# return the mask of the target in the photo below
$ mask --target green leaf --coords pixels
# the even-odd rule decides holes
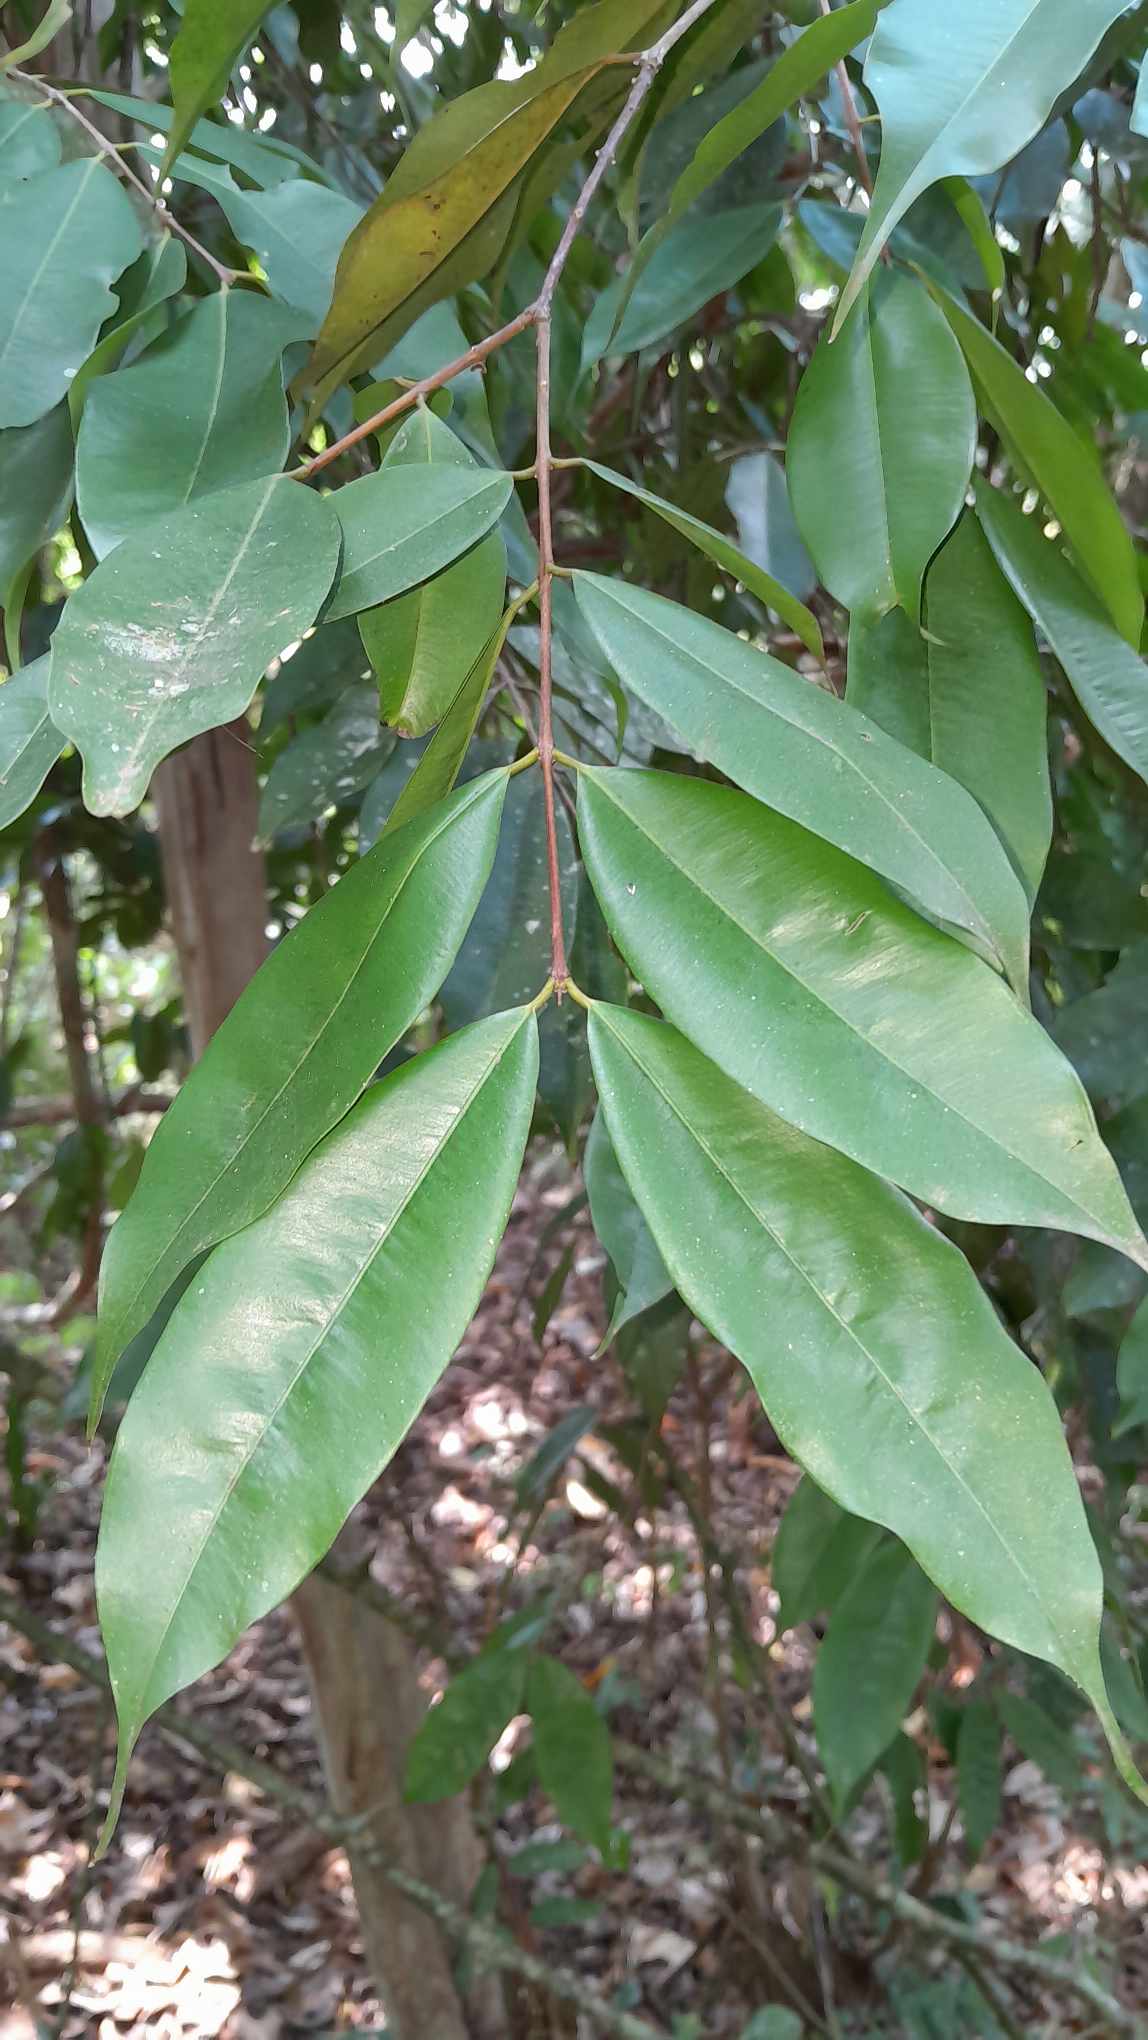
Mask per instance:
[[[1056,1720],[1033,1700],[1004,1691],[997,1698],[997,1706],[1007,1732],[1024,1756],[1033,1761],[1065,1797],[1072,1800],[1084,1784],[1084,1768],[1071,1738]]]
[[[0,273],[5,281],[0,307],[0,428],[33,424],[60,402],[96,341],[102,323],[116,309],[111,284],[141,252],[144,237],[133,207],[111,172],[95,157],[73,160],[22,182],[0,183]]]
[[[451,1027],[535,995],[546,980],[551,962],[544,790],[539,772],[515,775],[507,791],[503,824],[490,882],[475,915],[468,940],[441,989],[444,1014]],[[568,939],[575,924],[578,890],[577,861],[569,822],[561,807],[556,816],[561,896]],[[547,1036],[555,1008],[548,1006],[543,1017],[543,1067],[545,1072]]]
[[[172,167],[172,178],[204,188],[215,197],[236,238],[254,253],[274,295],[306,316],[308,333],[317,331],[329,306],[339,250],[362,217],[362,208],[343,193],[306,179],[291,178],[264,192],[242,189],[226,169],[183,156]]]
[[[60,529],[68,513],[72,495],[73,445],[67,405],[62,403],[29,426],[0,432],[0,607],[6,607],[6,597],[16,577],[39,549]]]
[[[510,476],[500,471],[437,464],[412,471],[404,468],[381,470],[339,489],[332,499],[343,533],[342,567],[324,620],[329,621],[368,609],[425,581],[482,539],[502,515],[514,487]]]
[[[180,1302],[128,1407],[108,1471],[97,1558],[97,1598],[120,1730],[117,1770],[104,1840],[116,1822],[129,1756],[143,1722],[164,1700],[220,1661],[247,1627],[290,1592],[328,1549],[351,1508],[382,1471],[448,1363],[481,1297],[517,1183],[534,1101],[538,1051],[533,1013],[526,1009],[495,1017],[440,1044],[373,1088],[315,1152],[271,1211],[216,1249]],[[445,1238],[450,1242],[449,1281],[442,1280]]]
[[[1081,73],[1105,32],[1128,6],[1123,0],[965,0],[957,33],[939,24],[935,0],[901,0],[880,15],[866,58],[864,78],[881,114],[881,160],[856,264],[838,308],[837,324],[844,320],[893,229],[915,199],[931,185],[951,176],[975,177],[1001,168],[1042,129],[1057,99]]]
[[[1098,1660],[1102,1578],[1053,1398],[1040,1375],[1008,1337],[963,1256],[888,1185],[776,1119],[671,1029],[643,1016],[596,1004],[590,1012],[590,1043],[601,1100],[619,1159],[681,1295],[708,1330],[743,1361],[782,1443],[841,1507],[895,1532],[951,1603],[989,1633],[1061,1668],[1087,1692],[1113,1735]],[[859,1580],[833,1610],[838,1623]]]
[[[399,52],[414,38],[433,12],[434,0],[397,0],[395,48]]]
[[[753,562],[776,579],[795,596],[805,601],[817,586],[817,575],[793,519],[784,470],[778,460],[769,454],[749,454],[731,462],[725,500],[735,519],[742,547]]]
[[[862,867],[740,793],[699,780],[644,771],[597,768],[580,773],[579,821],[584,861],[615,942],[667,1017],[735,1079],[789,1121],[955,1216],[1068,1228],[1111,1244],[1148,1267],[1148,1252],[1076,1075],[1038,1025],[983,963],[892,899]]]
[[[807,1476],[800,1481],[783,1514],[771,1555],[772,1583],[780,1598],[776,1621],[779,1631],[790,1629],[832,1608],[858,1569],[866,1563],[883,1534],[878,1526],[842,1509]]]
[[[855,618],[850,627],[848,702],[963,785],[989,816],[1011,857],[1031,906],[1043,873],[1052,831],[1045,682],[1030,622],[999,570],[974,517],[967,511],[930,566],[926,583],[927,633],[922,633],[901,610],[880,619]]]
[[[379,682],[380,716],[405,736],[418,736],[440,721],[498,625],[503,609],[507,566],[505,545],[498,533],[492,533],[472,551],[411,592],[359,615],[359,632]],[[383,470],[452,465],[472,473],[481,471],[459,438],[425,406],[421,406],[393,438],[382,463]]]
[[[578,605],[619,677],[690,745],[759,800],[846,851],[904,891],[937,921],[956,930],[1005,968],[1019,988],[1027,983],[1028,901],[992,828],[972,797],[947,776],[922,762],[864,715],[719,626],[642,589],[579,571],[573,576]]]
[[[515,216],[515,182],[607,58],[638,45],[662,10],[663,0],[602,0],[602,4],[582,7],[560,32],[546,55],[525,75],[513,81],[494,80],[452,101],[420,130],[387,182],[387,187],[349,238],[339,258],[333,299],[305,379],[318,404],[359,368],[372,368],[424,310],[482,276],[497,261]]]
[[[199,119],[184,145],[211,159],[233,165],[260,190],[275,186],[287,179],[296,180],[302,170],[307,178],[319,178],[329,185],[333,181],[317,161],[273,132],[258,133],[225,119]],[[177,118],[172,109],[157,101],[91,88],[88,97],[152,133],[169,134]],[[172,165],[172,175],[180,175],[180,164]]]
[[[246,290],[217,291],[201,301],[131,366],[99,380],[87,397],[76,445],[77,505],[94,552],[100,559],[123,539],[152,529],[156,519],[200,496],[275,472],[285,461],[290,438],[281,367],[282,349],[303,330],[297,317]]]
[[[999,492],[981,484],[977,489],[977,512],[1003,573],[1051,646],[1080,705],[1102,737],[1141,778],[1148,782],[1148,667],[1113,626],[1105,609],[1057,547],[1044,538],[1038,517],[1029,517]]]
[[[343,805],[368,786],[394,748],[394,736],[380,728],[375,689],[359,686],[345,692],[319,726],[301,731],[275,759],[260,798],[258,840],[269,845],[278,830],[317,822],[330,808]]]
[[[658,516],[781,617],[815,656],[824,659],[824,648],[820,628],[815,617],[781,582],[751,559],[724,534],[619,473],[588,459],[584,466],[602,480],[634,498]]]
[[[879,275],[834,345],[824,336],[800,383],[788,444],[787,467],[790,495],[797,524],[826,586],[851,612],[878,616],[899,603],[917,620],[925,567],[961,512],[976,446],[976,408],[969,376],[945,319],[919,281],[901,270]]]
[[[961,1714],[957,1745],[957,1778],[958,1798],[967,1848],[973,1861],[979,1857],[1001,1819],[1001,1730],[994,1708],[985,1701],[975,1700]]]
[[[818,1748],[838,1815],[845,1811],[852,1796],[897,1735],[922,1674],[933,1637],[937,1608],[936,1592],[909,1552],[901,1544],[889,1544],[876,1551],[834,1609],[814,1663],[812,1698]]]
[[[526,1706],[533,1720],[535,1757],[540,1785],[553,1801],[562,1823],[604,1853],[608,1851],[613,1797],[613,1760],[609,1727],[580,1680],[554,1657],[537,1655],[530,1660],[526,1689]]]
[[[171,48],[170,73],[174,117],[169,130],[161,175],[166,175],[203,111],[223,96],[233,67],[268,10],[269,0],[187,0],[182,12],[182,22]]]
[[[0,174],[5,178],[25,179],[54,168],[60,161],[62,152],[60,133],[53,116],[51,102],[42,98],[25,99],[5,90],[0,96]],[[4,70],[7,60],[0,58],[0,71]]]
[[[502,621],[459,686],[444,715],[390,809],[383,833],[390,833],[434,805],[454,787],[469,747],[515,610],[512,605],[504,614]]]
[[[1022,368],[991,334],[946,292],[935,294],[965,353],[986,412],[1057,515],[1078,564],[1103,601],[1120,633],[1138,648],[1144,608],[1133,546],[1090,444],[1082,440],[1035,382],[1029,381]],[[982,487],[978,492],[982,521],[986,522],[985,499],[988,492]]]
[[[1121,1343],[1117,1368],[1117,1384],[1120,1400],[1120,1406],[1113,1428],[1114,1436],[1120,1436],[1148,1422],[1148,1298],[1138,1308]]]
[[[100,1316],[91,1421],[94,1425],[115,1356],[148,1318],[177,1274],[198,1254],[257,1219],[284,1189],[302,1161],[354,1102],[383,1058],[433,997],[465,934],[494,859],[507,776],[495,771],[470,784],[439,809],[382,842],[348,872],[269,957],[224,1021],[161,1121],[149,1145],[139,1185],[109,1237],[101,1271]]]
[[[1148,1091],[1148,941],[1140,941],[1127,948],[1103,985],[1055,1013],[1050,1029],[1058,1045],[1073,1063],[1094,1102],[1102,1102],[1111,1109],[1119,1109]]]
[[[594,1229],[611,1262],[620,1289],[602,1345],[603,1350],[623,1326],[672,1292],[673,1286],[656,1245],[621,1170],[600,1110],[591,1124],[584,1151],[583,1173]]]
[[[750,269],[763,260],[775,243],[782,218],[780,206],[760,202],[687,221],[674,230],[655,252],[632,293],[625,275],[598,296],[584,330],[582,348],[583,372],[603,357],[616,357],[650,347],[669,338],[715,296],[733,288]],[[629,300],[620,322],[617,317],[623,297]]]
[[[29,806],[64,747],[64,740],[49,718],[47,702],[48,657],[42,657],[9,677],[0,687],[0,828],[4,828]]]
[[[426,1714],[407,1751],[404,1797],[408,1803],[435,1803],[461,1793],[483,1767],[507,1725],[522,1709],[526,1675],[526,1652],[511,1648],[485,1652],[450,1680],[439,1703]]]
[[[72,17],[72,7],[69,0],[49,0],[49,4],[37,27],[24,42],[11,49],[0,58],[0,74],[14,66],[23,64],[40,53]]]
[[[919,1801],[927,1802],[928,1773],[924,1752],[906,1733],[898,1732],[883,1754],[878,1766],[887,1787],[891,1805],[890,1825],[893,1844],[900,1867],[906,1869],[921,1860],[929,1839],[928,1817],[919,1810]]]
[[[78,426],[91,385],[116,367],[129,342],[157,308],[182,291],[187,279],[187,260],[184,244],[166,231],[155,241],[149,243],[143,254],[121,277],[117,290],[117,309],[110,329],[105,332],[70,385],[68,400],[73,426]]]
[[[328,501],[281,476],[236,485],[190,503],[114,549],[68,601],[53,639],[50,703],[54,721],[84,754],[84,801],[93,814],[127,814],[144,798],[153,768],[179,744],[244,712],[270,660],[312,624],[332,582],[339,556],[339,528]]]
[[[665,215],[642,237],[627,274],[615,317],[623,316],[643,271],[678,220],[794,102],[809,92],[830,69],[871,33],[878,13],[878,0],[857,0],[812,23],[777,59],[759,85],[705,133],[686,169],[675,181]]]

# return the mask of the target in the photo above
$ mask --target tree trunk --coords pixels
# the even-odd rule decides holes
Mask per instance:
[[[393,2040],[457,2040],[505,2034],[484,1985],[469,2022],[453,1980],[449,1952],[434,1922],[394,1889],[368,1859],[372,1852],[432,1883],[458,1904],[467,1904],[482,1855],[464,1799],[428,1809],[403,1805],[402,1784],[407,1744],[425,1710],[413,1651],[405,1636],[341,1587],[312,1576],[291,1600],[314,1695],[318,1734],[331,1802],[342,1816],[371,1816],[363,1834],[372,1849],[349,1850],[367,1963],[384,1999]],[[180,964],[193,1053],[198,1056],[268,952],[265,867],[254,845],[258,799],[249,727],[242,720],[198,737],[161,765],[153,780],[172,932]]]

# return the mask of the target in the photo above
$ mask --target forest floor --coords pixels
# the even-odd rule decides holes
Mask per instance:
[[[723,1619],[686,1510],[675,1492],[608,1508],[599,1483],[634,1492],[603,1431],[635,1409],[619,1367],[594,1356],[604,1325],[601,1255],[581,1215],[545,1237],[578,1188],[560,1154],[535,1148],[487,1296],[454,1362],[390,1469],[357,1514],[376,1581],[465,1655],[509,1609],[551,1604],[546,1646],[611,1701],[612,1728],[678,1768],[804,1817],[810,1788],[787,1759],[782,1726],[809,1751],[810,1631],[777,1635],[768,1560],[771,1535],[798,1476],[726,1354],[699,1344],[663,1421],[663,1437],[708,1503],[715,1544],[736,1556],[737,1580],[768,1679],[749,1691],[732,1674]],[[0,1880],[8,1917],[0,1929],[0,2040],[288,2040],[383,2030],[382,2012],[365,1973],[345,1856],[235,1770],[225,1773],[147,1730],[134,1762],[120,1831],[108,1858],[93,1866],[93,1786],[107,1790],[113,1745],[106,1697],[14,1627],[0,1633]],[[682,1798],[621,1770],[615,1816],[630,1841],[627,1868],[607,1871],[590,1851],[560,1850],[534,1879],[503,1875],[501,1915],[522,1940],[682,2040],[739,2035],[754,2010],[785,1999],[779,1973],[817,2000],[828,1977],[844,2034],[1100,2034],[1071,2002],[1024,1987],[1011,1993],[1012,2024],[998,2024],[961,1969],[928,1944],[879,1934],[872,1917],[817,1882],[797,1855],[776,1863]],[[1107,1847],[1086,1802],[1070,1810],[1029,1761],[1006,1770],[1004,1821],[977,1864],[962,1849],[951,1768],[920,1709],[908,1727],[930,1756],[930,1896],[975,1901],[984,1924],[1021,1941],[1059,1935],[1058,1953],[1100,1948],[1128,2003],[1148,2004],[1147,1873]],[[0,1584],[72,1642],[99,1654],[91,1571],[105,1454],[85,1451],[76,1424],[37,1436],[29,1469],[48,1488],[31,1552],[0,1551]],[[288,1618],[277,1611],[177,1704],[215,1736],[272,1763],[320,1796],[306,1682]],[[513,1481],[555,1425],[582,1404],[596,1413],[523,1547]],[[890,1870],[889,1809],[875,1786],[849,1821],[849,1842],[870,1870]],[[498,1816],[499,1855],[562,1835],[536,1791]],[[975,1665],[976,1641],[954,1633],[945,1675],[960,1687]],[[569,1275],[540,1338],[539,1296],[570,1246]],[[529,2039],[591,2031],[547,2018]],[[442,1687],[446,1666],[426,1653],[427,1693]],[[495,1753],[504,1768],[523,1725],[516,1723]]]

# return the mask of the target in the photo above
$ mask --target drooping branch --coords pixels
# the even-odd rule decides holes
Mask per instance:
[[[164,228],[176,234],[215,275],[221,287],[226,288],[236,280],[238,273],[221,263],[178,219],[165,204],[158,190],[135,172],[124,160],[119,150],[83,112],[68,93],[59,89],[40,77],[12,67],[7,74],[61,108],[93,141],[98,151],[132,189],[146,200]]]

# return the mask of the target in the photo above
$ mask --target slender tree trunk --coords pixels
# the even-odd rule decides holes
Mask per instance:
[[[406,1807],[401,1794],[407,1744],[425,1710],[412,1647],[403,1635],[341,1587],[312,1576],[291,1600],[314,1695],[317,1728],[332,1805],[344,1816],[371,1816],[363,1837],[369,1848],[349,1851],[367,1961],[386,2004],[393,2040],[501,2040],[505,2032],[485,1982],[467,2014],[454,1983],[449,1952],[435,1923],[372,1868],[372,1852],[434,1884],[457,1903],[466,1904],[482,1857],[464,1800],[432,1808]],[[249,728],[243,721],[203,734],[161,765],[153,780],[172,930],[180,963],[193,1052],[198,1056],[268,952],[265,868],[255,844],[257,793]]]

